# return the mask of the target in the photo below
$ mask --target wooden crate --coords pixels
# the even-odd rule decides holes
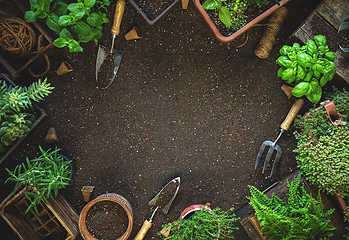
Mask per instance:
[[[49,205],[42,203],[37,206],[38,210],[38,214],[32,207],[26,215],[25,211],[30,204],[24,195],[25,188],[21,185],[17,190],[15,194],[11,193],[0,205],[0,214],[9,225],[18,235],[23,240],[40,240],[44,239],[55,240],[62,240],[60,239],[70,240],[74,239],[79,233],[79,225],[78,227],[79,216],[62,195],[59,193],[57,197],[48,199]]]
[[[36,34],[38,39],[39,34],[43,36],[43,45],[46,45],[40,52],[30,55],[28,55],[28,59],[24,57],[18,58],[13,57],[0,53],[0,63],[7,69],[14,80],[17,79],[22,72],[29,67],[37,67],[43,62],[45,58],[44,59],[45,54],[48,56],[52,54],[54,51],[53,39],[37,21],[29,24],[29,25],[33,30]],[[9,2],[14,4],[19,9],[22,14],[18,17],[24,20],[24,15],[27,10],[23,6],[18,0],[8,0]],[[33,52],[37,49],[32,49]]]

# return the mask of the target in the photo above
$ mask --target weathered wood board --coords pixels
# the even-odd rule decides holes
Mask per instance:
[[[333,51],[336,57],[335,62],[336,69],[338,74],[345,80],[349,83],[349,53],[345,53],[339,48],[339,44],[343,44],[344,43],[343,47],[349,47],[349,41],[344,34],[348,35],[348,31],[345,33],[338,33],[338,29],[343,20],[349,17],[349,0],[326,0],[318,7],[294,33],[289,40],[289,42],[297,40],[301,41],[305,44],[309,39],[314,39],[314,35],[325,35],[327,39],[327,43],[331,51]]]

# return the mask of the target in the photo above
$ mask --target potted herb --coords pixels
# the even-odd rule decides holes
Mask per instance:
[[[35,121],[34,111],[32,101],[38,102],[51,93],[51,91],[55,87],[51,87],[49,82],[48,84],[46,79],[43,81],[39,80],[38,82],[31,84],[28,88],[26,87],[13,86],[9,85],[4,81],[0,80],[0,110],[1,108],[0,117],[0,152],[5,152],[8,146],[12,144],[16,139],[20,138],[28,131]]]
[[[163,226],[165,229],[171,227],[170,232],[166,232],[163,234],[168,236],[163,236],[159,233],[158,235],[163,237],[163,239],[167,240],[171,239],[172,240],[194,239],[198,240],[217,239],[234,238],[233,231],[238,229],[233,225],[237,219],[234,214],[227,214],[235,208],[232,208],[227,211],[223,211],[219,208],[211,209],[208,204],[204,205],[193,205],[185,210],[182,214],[179,219],[172,223]]]
[[[349,152],[348,148],[349,142],[349,125],[347,124],[349,111],[349,93],[344,88],[342,92],[333,87],[334,92],[327,95],[334,102],[336,109],[340,114],[342,118],[340,124],[335,125],[331,123],[327,115],[326,110],[319,108],[311,109],[305,117],[297,117],[295,121],[295,125],[298,131],[295,134],[297,141],[298,139],[297,148],[293,151],[299,154],[296,157],[298,165],[309,182],[315,185],[333,195],[337,198],[340,204],[343,204],[342,211],[345,211],[346,207],[342,198],[349,196],[349,180],[348,176],[349,170]]]
[[[320,240],[332,236],[331,231],[336,229],[330,223],[329,217],[333,213],[334,209],[324,212],[320,193],[317,199],[306,193],[304,186],[300,182],[301,175],[299,174],[291,183],[287,180],[288,194],[287,202],[284,202],[273,193],[271,200],[264,194],[252,186],[249,186],[251,195],[248,199],[250,200],[250,204],[254,209],[261,226],[263,234],[267,234],[269,240],[294,239]]]
[[[38,19],[46,19],[47,26],[60,36],[52,43],[57,47],[61,48],[67,46],[70,52],[81,52],[84,50],[80,45],[81,41],[83,43],[93,41],[97,44],[99,39],[102,37],[103,23],[108,23],[109,21],[107,17],[107,8],[110,4],[109,0],[83,0],[85,1],[78,0],[77,2],[68,4],[63,0],[51,1],[53,0],[47,0],[37,1],[31,0],[31,10],[26,12],[25,16],[25,20],[30,23],[35,21]]]
[[[294,43],[293,46],[284,45],[279,51],[281,56],[276,61],[276,63],[281,66],[276,75],[289,84],[295,85],[291,93],[296,97],[301,97],[305,95],[312,103],[317,103],[320,101],[322,94],[322,87],[328,82],[332,80],[336,72],[334,61],[335,57],[334,53],[329,51],[329,49],[326,43],[326,37],[322,35],[315,35],[313,40],[308,40],[306,45],[301,46],[298,43]]]
[[[19,165],[12,171],[6,168],[6,169],[10,176],[5,182],[12,181],[16,183],[14,190],[15,192],[19,185],[24,185],[27,190],[23,192],[25,196],[31,203],[26,211],[26,214],[33,206],[38,213],[36,206],[42,201],[49,206],[48,199],[58,195],[58,190],[66,187],[69,183],[72,171],[70,163],[72,161],[68,161],[57,153],[61,149],[56,149],[52,151],[49,149],[45,151],[39,146],[42,155],[31,160],[26,157],[26,162]]]
[[[281,7],[291,0],[283,0],[279,1],[271,0],[238,0],[234,1],[216,0],[194,0],[194,3],[197,9],[216,37],[221,42],[226,43],[230,42],[261,21],[274,12],[280,7]],[[252,11],[256,12],[256,15],[253,15]],[[264,11],[260,14],[261,9]]]

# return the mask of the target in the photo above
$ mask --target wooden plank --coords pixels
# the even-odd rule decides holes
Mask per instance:
[[[263,235],[261,230],[260,223],[258,220],[256,215],[252,216],[254,217],[250,217],[248,218],[251,223],[262,239],[265,240],[267,237],[267,235]]]
[[[333,18],[337,18],[337,23],[332,25],[337,29],[337,31],[340,24],[345,18],[349,17],[349,1],[345,0],[326,0],[325,4],[323,4],[327,6],[325,7],[330,9],[330,10],[323,8],[324,9],[320,8],[319,9],[318,13],[325,19],[330,22],[329,19]],[[338,24],[339,21],[339,26]]]
[[[249,236],[252,240],[263,240],[255,229],[252,224],[248,221],[244,226],[243,224],[244,229],[245,229]]]
[[[323,4],[317,11],[317,13],[321,16],[327,21],[335,28],[338,30],[339,27],[342,21],[342,19],[340,15],[336,12],[329,6],[327,4]]]

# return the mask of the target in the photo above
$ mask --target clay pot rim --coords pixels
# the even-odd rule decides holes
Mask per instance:
[[[81,212],[79,218],[79,226],[80,232],[83,238],[89,240],[100,240],[94,237],[93,237],[91,233],[89,232],[87,228],[86,221],[87,214],[90,208],[95,204],[102,201],[109,201],[114,202],[121,206],[125,211],[127,215],[128,219],[128,226],[126,232],[120,237],[115,240],[121,240],[126,239],[130,236],[133,226],[133,214],[132,209],[130,204],[125,198],[120,195],[114,193],[110,193],[108,194],[104,194],[94,199],[87,203]],[[116,200],[114,197],[109,197],[111,196],[115,196],[126,202],[130,206],[130,210],[126,207],[124,203],[121,201]]]
[[[243,27],[229,36],[223,36],[219,31],[206,12],[204,8],[203,10],[201,3],[200,5],[200,0],[194,0],[194,2],[195,6],[200,13],[211,30],[217,39],[219,41],[223,43],[227,43],[232,41],[239,36],[261,21],[265,18],[267,17],[279,8],[287,3],[292,0],[282,0],[280,1],[280,5],[276,4],[262,13]]]

